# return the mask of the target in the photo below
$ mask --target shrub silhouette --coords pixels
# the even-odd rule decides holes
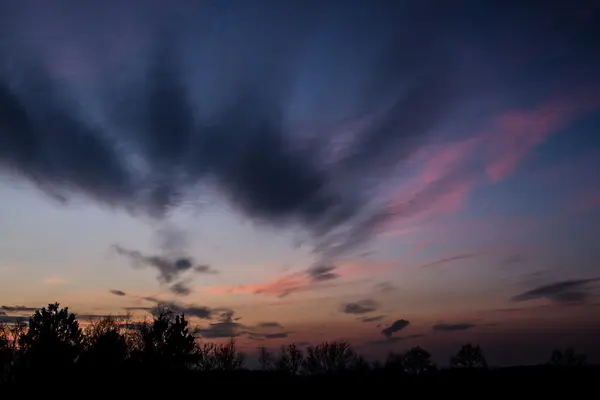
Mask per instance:
[[[462,346],[458,353],[450,359],[450,366],[453,368],[468,368],[466,369],[480,368],[484,369],[487,368],[487,362],[479,345],[465,344],[467,345]]]
[[[42,308],[30,317],[27,331],[21,334],[18,340],[19,345],[23,354],[23,361],[33,368],[50,367],[54,370],[72,366],[83,347],[83,335],[75,315],[69,312],[67,307],[61,309],[59,303],[54,303]]]
[[[556,349],[552,352],[549,364],[553,366],[564,367],[580,367],[585,365],[587,357],[583,354],[578,353],[572,348],[567,348],[563,350]]]

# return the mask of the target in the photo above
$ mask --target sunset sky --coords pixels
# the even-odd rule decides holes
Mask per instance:
[[[169,1],[6,1],[0,5],[0,321],[13,321],[50,302],[60,302],[85,320],[98,315],[131,313],[141,319],[160,301],[189,316],[201,337],[217,341],[235,335],[244,351],[291,342],[303,344],[344,338],[372,358],[420,344],[442,362],[466,341],[480,343],[492,365],[545,361],[553,348],[571,346],[600,361],[600,122],[600,2],[476,1]]]

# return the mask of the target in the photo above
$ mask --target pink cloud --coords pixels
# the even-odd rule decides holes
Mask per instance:
[[[557,102],[546,104],[534,110],[523,111],[517,110],[498,116],[492,120],[488,132],[483,134],[486,138],[488,160],[485,168],[489,179],[493,182],[498,182],[516,169],[520,161],[529,155],[532,149],[546,140],[551,134],[564,128],[587,107],[567,102]]]
[[[426,242],[424,243],[422,243],[408,253],[408,256],[409,258],[423,249],[430,243]]]
[[[422,161],[420,171],[415,177],[400,188],[395,194],[389,210],[391,218],[381,229],[381,231],[404,233],[411,232],[411,227],[436,216],[453,214],[464,208],[474,187],[486,181],[497,183],[516,170],[520,162],[531,154],[533,148],[544,142],[550,135],[568,126],[572,121],[586,112],[600,107],[598,103],[583,97],[573,101],[560,101],[550,102],[530,110],[514,110],[492,117],[488,122],[484,130],[466,139],[429,148],[421,152],[417,158]],[[402,227],[390,227],[390,223],[400,219],[404,222]]]
[[[285,275],[280,275],[262,282],[244,285],[221,286],[209,287],[208,290],[214,294],[226,294],[239,293],[272,295],[282,297],[295,293],[304,292],[327,288],[341,284],[341,280],[349,278],[359,278],[370,277],[387,274],[398,267],[399,263],[394,261],[366,260],[362,259],[346,259],[342,260],[338,260],[337,266],[334,271],[340,277],[333,281],[313,282],[305,272],[298,272]],[[351,283],[346,280],[345,283]]]

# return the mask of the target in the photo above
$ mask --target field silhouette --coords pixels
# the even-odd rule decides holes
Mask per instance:
[[[189,384],[340,384],[344,385],[365,384],[432,383],[508,383],[589,382],[599,375],[600,367],[587,364],[585,355],[577,353],[573,349],[555,350],[544,364],[526,367],[492,368],[488,366],[483,350],[478,345],[466,344],[451,358],[449,368],[440,368],[432,361],[430,352],[420,347],[414,347],[403,353],[390,352],[384,362],[369,363],[346,342],[325,342],[309,347],[304,351],[294,343],[283,346],[276,352],[263,346],[258,349],[258,369],[245,368],[245,355],[237,350],[234,337],[221,344],[208,343],[194,336],[185,315],[175,313],[164,307],[157,308],[151,319],[138,322],[127,321],[109,316],[97,319],[82,330],[75,315],[55,302],[35,312],[27,322],[18,320],[9,324],[3,323],[0,330],[0,384],[4,387],[24,387],[62,381],[67,377],[71,384],[86,387],[96,387],[106,381],[117,387],[130,387],[133,382],[154,385],[158,382],[182,388]]]

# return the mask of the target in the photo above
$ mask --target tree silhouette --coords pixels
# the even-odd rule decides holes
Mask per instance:
[[[569,367],[579,367],[585,365],[587,358],[585,354],[578,353],[572,348],[568,348],[563,350],[557,349],[553,350],[549,363],[549,364],[554,366]]]
[[[390,353],[386,362],[386,368],[394,370],[398,370],[412,376],[418,376],[426,374],[433,371],[436,368],[431,359],[431,354],[423,348],[417,346],[412,348],[403,354]]]
[[[325,342],[314,347],[310,346],[307,350],[307,355],[305,363],[305,368],[309,374],[324,374],[345,371],[352,367],[353,363],[356,359],[356,354],[350,345],[345,342]]]
[[[139,357],[141,362],[169,368],[183,368],[192,363],[196,363],[197,353],[197,348],[195,338],[189,331],[189,323],[185,318],[184,314],[176,315],[170,310],[166,308],[161,308],[153,320],[151,324],[146,321],[140,324],[138,329],[139,331],[138,350],[135,354]]]
[[[297,347],[295,343],[293,343],[286,346],[281,346],[280,354],[275,363],[276,369],[280,371],[290,372],[293,376],[299,373],[303,363],[304,355],[302,351]]]
[[[476,368],[487,368],[487,363],[482,351],[479,345],[465,344],[467,345],[462,346],[458,353],[450,359],[450,364],[452,368],[467,368],[471,369]]]
[[[81,360],[82,364],[91,367],[108,369],[122,366],[128,355],[128,347],[125,336],[121,332],[121,321],[110,316],[91,323],[86,332],[85,340],[86,348]]]
[[[59,303],[53,303],[37,311],[30,317],[27,331],[19,336],[19,345],[24,353],[25,359],[32,367],[51,367],[55,369],[72,365],[82,348],[83,336],[77,320],[75,314],[69,312],[68,307],[60,308]]]

